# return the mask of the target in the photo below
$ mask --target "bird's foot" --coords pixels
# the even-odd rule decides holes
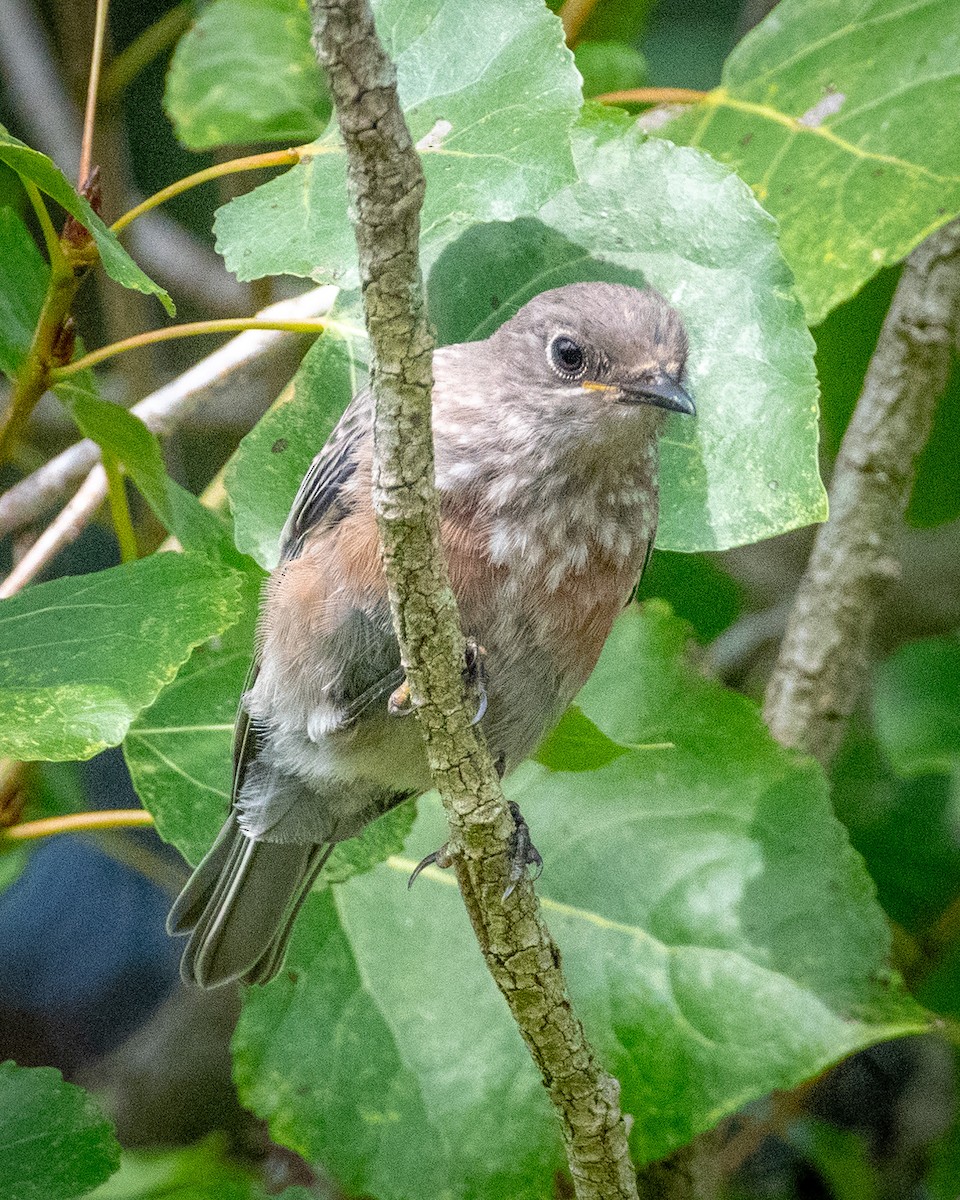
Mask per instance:
[[[465,645],[465,658],[464,681],[468,697],[476,699],[476,709],[471,724],[475,725],[481,721],[487,711],[488,699],[484,661],[487,650],[474,639],[467,637]]]
[[[398,687],[390,694],[387,706],[389,715],[393,717],[401,717],[410,715],[414,710],[412,694],[408,679],[404,678]]]
[[[488,701],[483,663],[486,652],[473,638],[467,638],[465,652],[464,682],[468,697],[476,699],[476,712],[470,724],[477,724],[486,713]],[[409,682],[405,677],[389,696],[387,707],[389,715],[393,717],[404,717],[414,712],[414,703]]]
[[[408,889],[412,887],[419,875],[426,867],[434,865],[442,869],[447,869],[453,865],[453,857],[449,851],[448,844],[444,843],[439,849],[424,857],[415,868],[408,879]]]
[[[515,825],[514,833],[510,837],[509,852],[510,871],[508,885],[503,894],[504,901],[509,898],[527,867],[537,868],[533,880],[539,879],[543,866],[542,857],[532,842],[528,825],[515,802],[509,802],[509,809]],[[453,857],[446,842],[439,849],[424,857],[417,865],[408,879],[408,889],[412,887],[417,878],[426,867],[433,865],[445,870],[453,865]]]
[[[533,880],[539,879],[543,868],[543,860],[532,841],[528,824],[522,815],[517,804],[511,801],[508,806],[515,823],[515,829],[510,841],[510,864],[509,883],[503,894],[504,901],[509,898],[527,867],[537,868]]]

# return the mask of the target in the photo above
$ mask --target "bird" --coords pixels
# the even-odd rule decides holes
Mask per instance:
[[[594,668],[614,619],[631,597],[652,553],[658,517],[658,437],[668,413],[696,414],[686,383],[688,343],[681,315],[653,288],[597,282],[565,285],[537,294],[486,339],[441,347],[433,355],[432,429],[443,546],[467,644],[479,722],[502,775],[518,765],[558,720]],[[297,914],[333,847],[397,804],[431,789],[431,777],[417,723],[404,718],[410,710],[389,607],[372,501],[372,398],[366,388],[353,398],[299,487],[280,539],[280,557],[261,604],[255,657],[236,723],[232,804],[225,825],[170,911],[168,931],[189,936],[180,965],[184,980],[208,989],[235,980],[263,984],[279,973]],[[518,810],[511,806],[518,827],[519,867],[539,862]]]

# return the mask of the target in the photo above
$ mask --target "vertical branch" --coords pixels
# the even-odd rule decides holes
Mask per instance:
[[[905,509],[913,479],[915,461],[929,436],[937,403],[945,388],[960,314],[960,220],[937,230],[909,256],[886,318],[859,399],[844,438],[830,485],[830,522],[820,527],[766,694],[765,717],[773,735],[784,744],[805,749],[827,766],[833,756],[861,693],[867,671],[869,640],[881,594],[898,571],[889,536]]]
[[[447,813],[460,886],[489,969],[508,1003],[558,1112],[579,1200],[634,1200],[638,1193],[619,1104],[619,1084],[600,1067],[568,998],[557,948],[544,924],[532,885],[527,880],[504,902],[508,839],[513,827],[489,753],[465,712],[462,677],[464,643],[441,547],[430,421],[433,341],[426,321],[418,257],[419,213],[424,190],[424,178],[397,100],[394,69],[379,43],[368,0],[311,0],[317,52],[326,69],[345,146],[371,351],[375,420],[374,498],[394,621],[433,776]]]

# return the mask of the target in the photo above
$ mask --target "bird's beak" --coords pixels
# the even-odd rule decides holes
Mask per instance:
[[[696,415],[695,403],[685,389],[673,380],[664,375],[653,379],[621,384],[619,388],[621,403],[635,404],[640,403],[662,408],[666,410],[692,416]]]

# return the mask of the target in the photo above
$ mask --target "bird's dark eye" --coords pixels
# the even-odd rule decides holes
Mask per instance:
[[[550,351],[553,364],[561,373],[570,376],[577,376],[584,370],[585,362],[585,356],[582,347],[573,339],[564,335],[555,338],[550,345]]]

